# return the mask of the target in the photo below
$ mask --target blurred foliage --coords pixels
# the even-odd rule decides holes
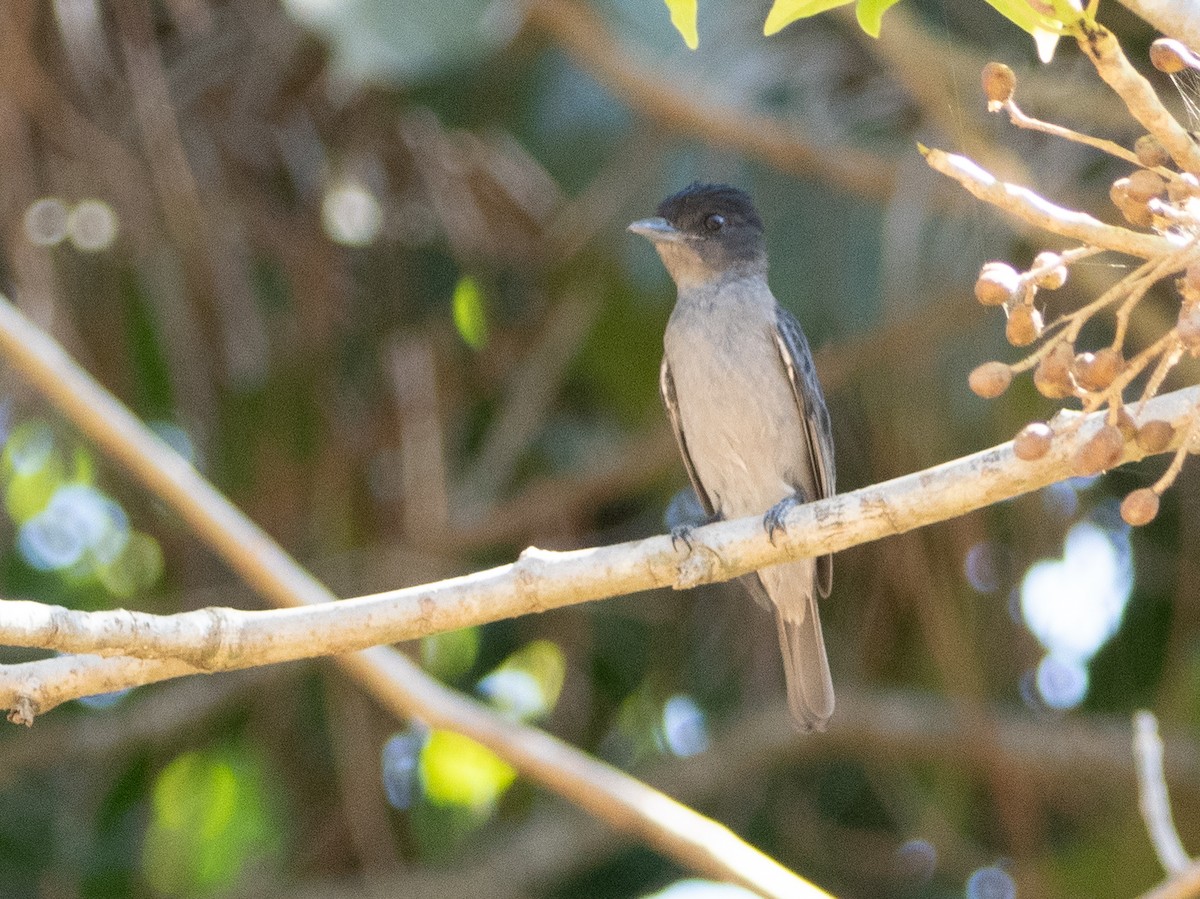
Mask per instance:
[[[1050,406],[1022,384],[990,404],[967,391],[966,372],[1007,352],[995,320],[974,307],[970,284],[987,258],[1026,263],[1043,247],[929,172],[915,141],[969,152],[989,167],[1111,221],[1106,191],[1121,167],[1089,150],[1009,128],[984,113],[978,67],[993,56],[1013,65],[1034,112],[1129,143],[1140,134],[1068,45],[1044,68],[1027,37],[977,0],[913,0],[890,9],[877,41],[839,13],[804,20],[764,40],[764,5],[706,2],[700,49],[686,51],[657,1],[411,2],[407,0],[170,0],[117,4],[80,1],[0,6],[0,288],[340,595],[361,595],[507,563],[523,546],[581,547],[656,534],[684,476],[656,394],[661,337],[674,292],[657,259],[623,229],[693,178],[734,181],[755,195],[767,226],[774,290],[807,328],[829,396],[844,491],[919,469],[1006,439]],[[1126,896],[1161,878],[1136,811],[1126,716],[1150,704],[1177,748],[1200,726],[1200,625],[1192,565],[1200,498],[1187,470],[1151,527],[1131,532],[1114,521],[1111,502],[1162,469],[1153,461],[841,554],[823,621],[841,704],[830,735],[790,739],[772,623],[733,584],[648,593],[430,637],[406,648],[437,678],[669,789],[840,897],[949,897],[1015,886],[1020,897]],[[724,897],[649,849],[592,833],[565,805],[478,744],[361,702],[330,664],[315,662],[246,676],[190,679],[60,708],[27,730],[0,731],[0,894],[7,896],[328,896],[362,892],[365,877],[401,895]],[[0,397],[3,593],[83,608],[122,606],[169,612],[219,604],[255,605],[180,522],[69,431],[38,396],[10,376]],[[1103,598],[1056,574],[1055,609],[1087,617],[1106,596],[1105,637],[1053,668],[1052,630],[1029,630],[1022,605],[1049,610],[1025,582],[1035,563],[1068,566],[1077,527],[1093,528],[1091,574],[1111,564]],[[1168,759],[1184,844],[1199,846],[1195,762]],[[1122,260],[1103,258],[1075,273],[1049,313],[1071,309],[1103,289]],[[1119,9],[1104,10],[1134,56],[1152,34]],[[670,5],[681,31],[696,27],[695,3]],[[1087,675],[1078,704],[1059,701],[1080,669]],[[1166,294],[1144,305],[1173,316]],[[1149,72],[1176,107],[1173,83]]]

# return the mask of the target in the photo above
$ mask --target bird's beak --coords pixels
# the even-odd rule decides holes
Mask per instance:
[[[676,242],[683,239],[683,233],[672,225],[664,217],[652,217],[632,222],[627,229],[631,232],[643,236],[653,243]]]

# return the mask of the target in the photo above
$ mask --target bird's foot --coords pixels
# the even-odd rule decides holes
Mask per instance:
[[[695,530],[695,526],[688,524],[682,524],[674,526],[670,530],[672,548],[678,550],[678,544],[683,543],[689,553],[693,550],[692,538]]]
[[[788,513],[796,506],[802,503],[803,499],[798,495],[793,494],[782,499],[768,510],[763,517],[763,523],[770,541],[774,545],[776,532],[782,532],[786,534],[786,528],[785,519]]]

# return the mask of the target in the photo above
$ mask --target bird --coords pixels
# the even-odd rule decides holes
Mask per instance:
[[[778,303],[768,284],[768,262],[762,221],[748,194],[731,185],[695,183],[663,200],[652,217],[632,222],[627,229],[650,240],[677,288],[677,298],[664,333],[664,352],[660,373],[660,392],[691,484],[709,521],[760,514],[772,543],[791,507],[835,494],[835,457],[830,419],[805,333],[794,317]],[[753,598],[774,612],[783,659],[789,709],[800,731],[824,731],[834,709],[834,691],[819,617],[818,597],[828,597],[832,583],[832,557],[828,555],[770,566],[739,579]],[[672,531],[687,542],[690,528]]]

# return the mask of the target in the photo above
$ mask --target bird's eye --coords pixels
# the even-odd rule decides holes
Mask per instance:
[[[705,220],[705,227],[708,231],[713,232],[719,231],[725,224],[725,218],[719,214],[710,214]]]

